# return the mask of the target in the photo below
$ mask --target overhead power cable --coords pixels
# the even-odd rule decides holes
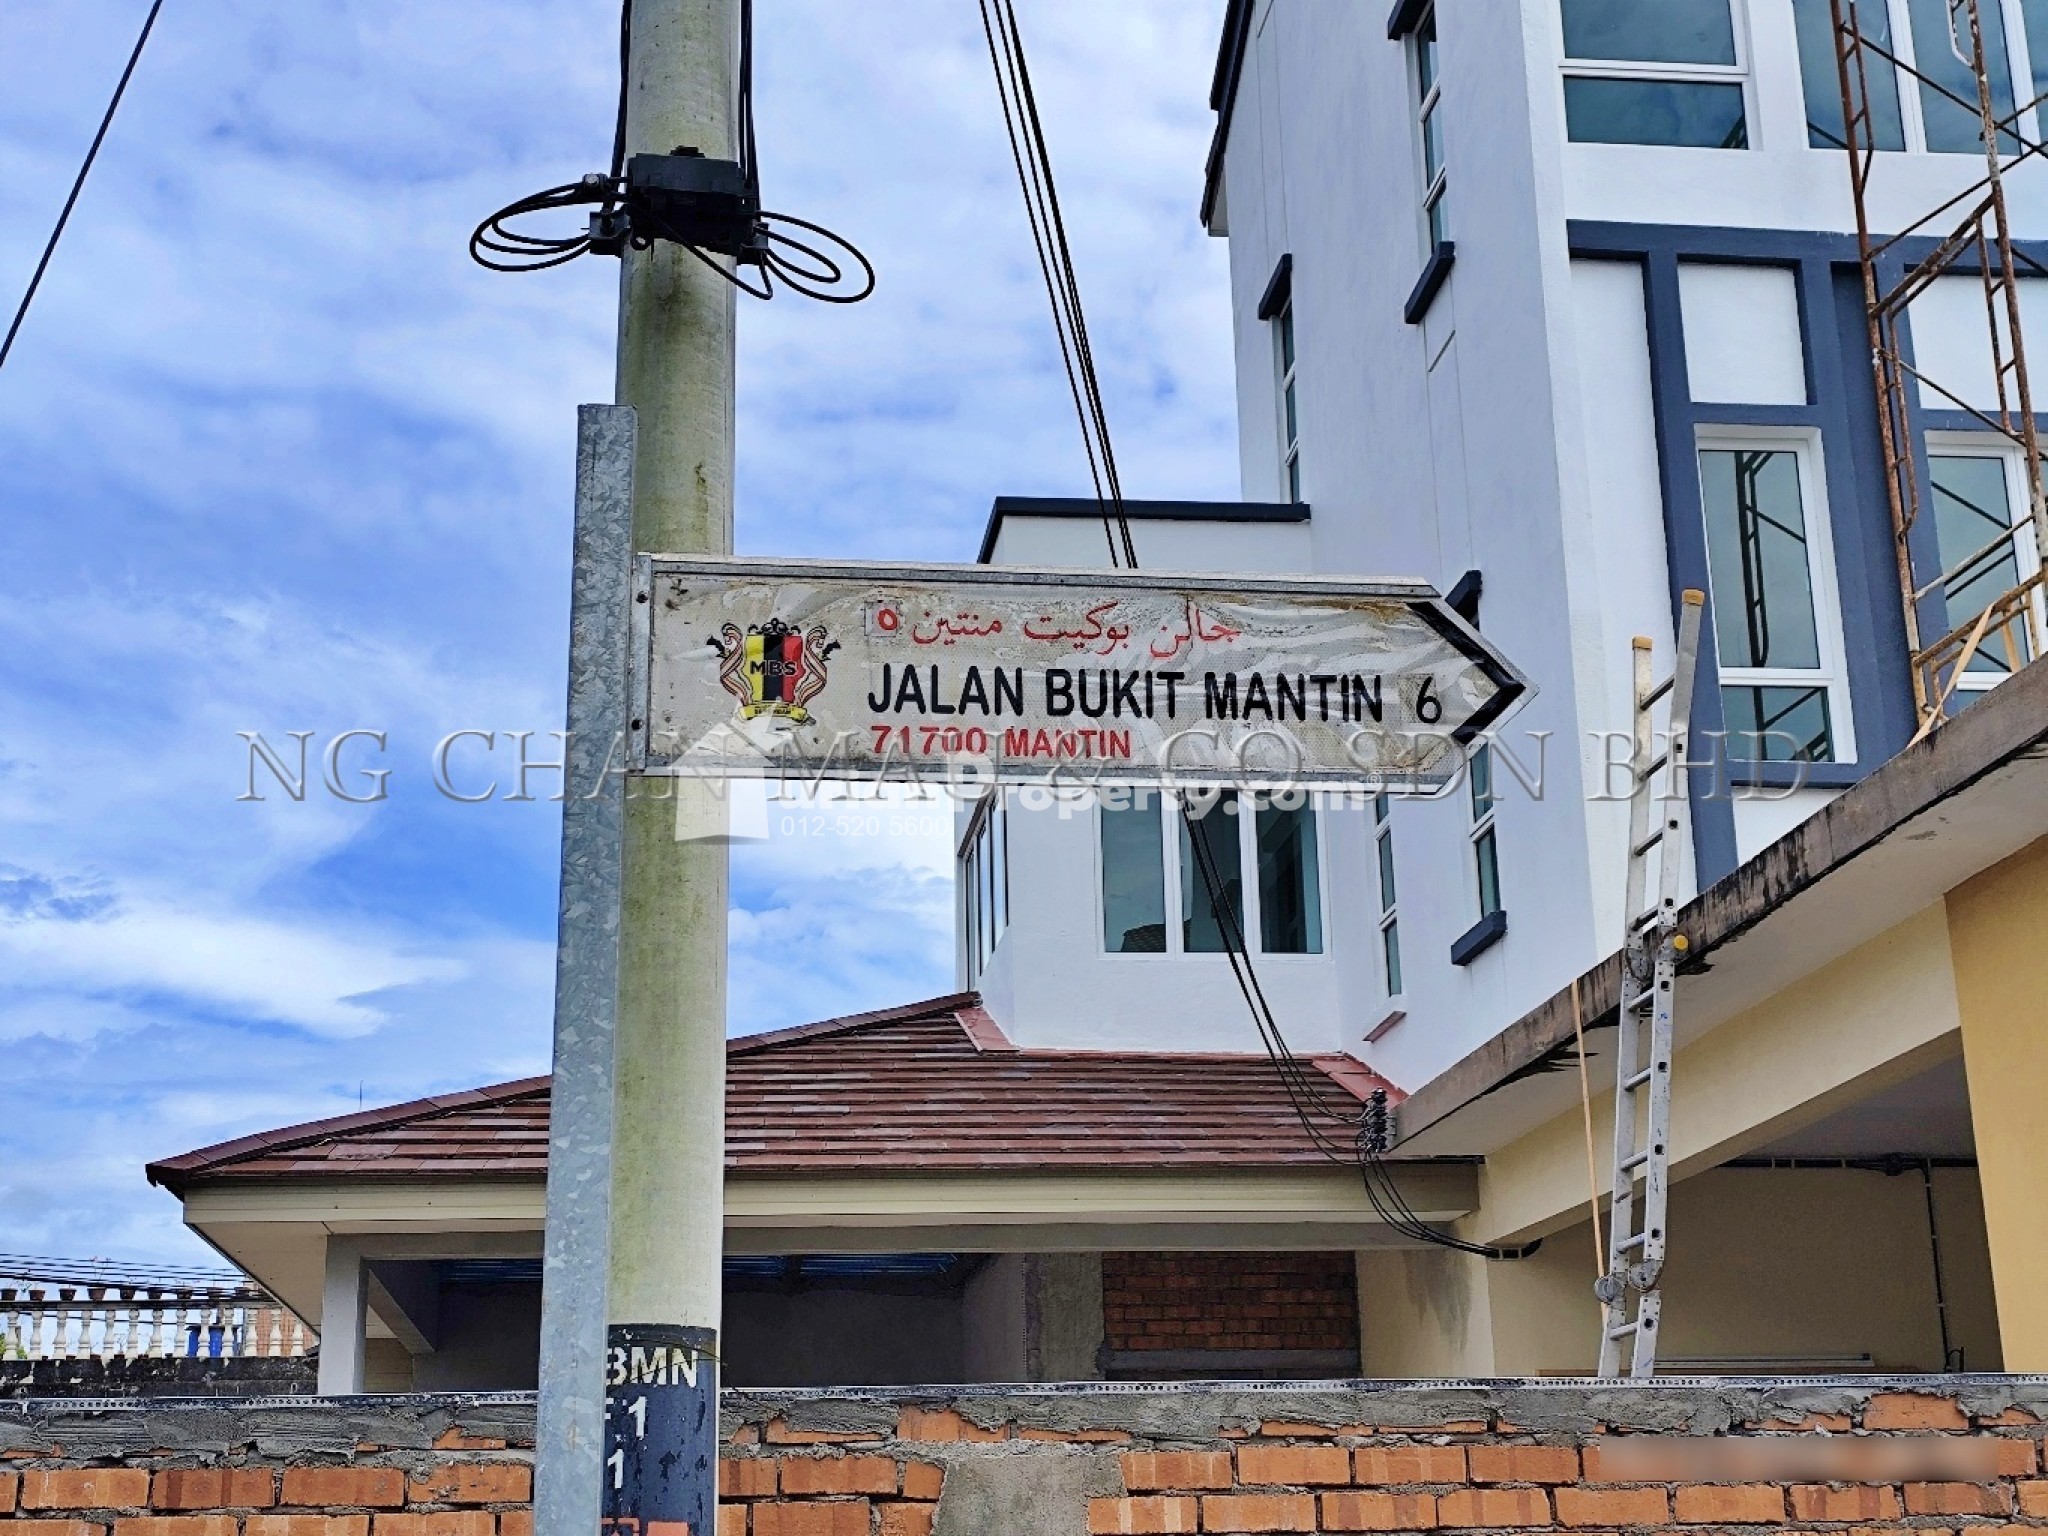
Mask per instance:
[[[4,340],[0,340],[0,366],[4,366],[90,172],[153,29],[164,0],[152,0],[140,32],[24,294],[11,321]]]
[[[1006,130],[1104,529],[1112,567],[1134,569],[1139,565],[1050,155],[1013,0],[977,0]],[[1415,1241],[1491,1259],[1522,1259],[1541,1245],[1510,1250],[1466,1241],[1431,1224],[1412,1209],[1385,1157],[1386,1105],[1383,1093],[1362,1107],[1315,1064],[1295,1054],[1260,983],[1237,913],[1210,847],[1204,817],[1196,815],[1188,795],[1175,795],[1186,837],[1236,982],[1297,1119],[1311,1144],[1329,1161],[1359,1171],[1368,1200],[1388,1228]]]

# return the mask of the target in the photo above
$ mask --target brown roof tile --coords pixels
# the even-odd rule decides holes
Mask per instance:
[[[1285,1167],[1322,1164],[1324,1157],[1296,1114],[1286,1082],[1265,1055],[1018,1050],[969,993],[732,1040],[728,1044],[726,1161],[738,1173],[1098,1170]],[[360,1178],[540,1177],[545,1173],[550,1079],[538,1077],[255,1134],[148,1165],[149,1180],[176,1191],[211,1181]],[[1393,1088],[1352,1057],[1311,1057],[1306,1090],[1332,1113],[1328,1133],[1341,1144],[1349,1139],[1340,1122],[1375,1087]]]

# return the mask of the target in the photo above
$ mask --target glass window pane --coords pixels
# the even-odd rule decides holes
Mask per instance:
[[[1391,910],[1397,901],[1391,833],[1386,833],[1376,838],[1381,902],[1383,911]]]
[[[1740,149],[1748,146],[1742,87],[1738,84],[1569,77],[1564,82],[1568,136],[1573,142],[1626,143],[1688,147]]]
[[[1290,303],[1281,310],[1278,322],[1283,372],[1291,372],[1295,364],[1295,348],[1294,325]]]
[[[1699,453],[1718,659],[1723,667],[1818,668],[1820,660],[1812,589],[1807,526],[1802,505],[1798,454],[1791,450],[1706,450]]]
[[[1390,797],[1383,792],[1375,795],[1373,801],[1373,810],[1375,824],[1383,824],[1388,821],[1390,813]]]
[[[1810,144],[1822,148],[1846,148],[1846,134],[1830,0],[1793,0]],[[1865,52],[1864,80],[1869,90],[1870,136],[1878,150],[1904,150],[1904,138],[1896,69],[1882,59]],[[1864,38],[1891,52],[1889,12],[1881,0],[1866,0],[1858,9],[1858,25]],[[1852,89],[1861,89],[1852,76]],[[2047,6],[2048,0],[2030,0]]]
[[[1306,805],[1291,809],[1268,805],[1257,810],[1255,822],[1261,913],[1261,945],[1268,954],[1319,954],[1323,950],[1315,811]]]
[[[1165,952],[1167,948],[1161,804],[1152,792],[1134,792],[1131,805],[1120,810],[1104,806],[1100,818],[1105,950],[1114,953]]]
[[[996,919],[999,930],[1007,926],[1009,914],[1009,860],[1007,836],[1008,826],[1006,801],[999,790],[995,808],[995,833],[992,843],[998,869],[996,881]]]
[[[1472,751],[1469,761],[1469,780],[1473,820],[1477,822],[1486,816],[1496,803],[1491,771],[1490,748],[1483,745]]]
[[[1447,192],[1440,188],[1429,206],[1428,214],[1429,234],[1432,250],[1442,246],[1450,237],[1447,212],[1448,204]]]
[[[998,936],[995,891],[996,869],[993,838],[993,822],[985,820],[979,849],[982,879],[981,900],[984,959],[993,952]]]
[[[1722,687],[1727,756],[1733,761],[1798,761],[1825,762],[1834,760],[1827,691],[1820,687]]]
[[[1389,922],[1383,930],[1383,953],[1388,996],[1400,996],[1403,991],[1401,968],[1398,922]]]
[[[964,897],[965,949],[970,976],[978,972],[981,949],[979,931],[979,914],[977,900],[979,885],[976,868],[975,850],[971,847],[962,867]]]
[[[1919,85],[1928,148],[1935,151],[1983,153],[1978,91],[1971,64],[1972,46],[1967,10],[1957,3],[1952,29],[1950,0],[1909,0],[1915,65],[1928,79]],[[1996,0],[1986,0],[1980,5],[1985,53],[1995,115],[2002,119],[2014,110],[2002,14]],[[2018,141],[2009,134],[2000,136],[2006,153],[2018,152]],[[1943,90],[1963,99],[1953,101]]]
[[[1735,38],[1729,0],[1563,0],[1565,52],[1571,58],[1730,65],[1736,64]]]
[[[1929,455],[1940,559],[1947,578],[1944,587],[1948,623],[1952,629],[1971,622],[2019,583],[2020,571],[2011,539],[1987,549],[2013,522],[2005,460],[1997,457],[1974,455]],[[1988,628],[1965,671],[1996,677],[2017,669],[2004,630]],[[2012,626],[2011,642],[2019,647],[2018,666],[2030,659],[2023,623]]]
[[[1433,107],[1423,117],[1423,145],[1425,153],[1426,182],[1432,184],[1444,165],[1444,154],[1442,132],[1442,113]]]
[[[2021,7],[2033,78],[2030,93],[2037,99],[2048,91],[2048,0],[2021,0]]]
[[[1433,8],[1419,26],[1416,35],[1416,43],[1420,96],[1426,98],[1438,79],[1438,38],[1436,17]]]
[[[1478,881],[1480,916],[1485,917],[1501,909],[1496,841],[1493,829],[1489,828],[1474,839],[1474,851]]]
[[[1240,853],[1236,793],[1224,790],[1203,816],[1191,821],[1201,839],[1222,898],[1223,910],[1239,935],[1243,932],[1243,882]],[[1180,836],[1183,948],[1190,953],[1220,953],[1225,951],[1224,930],[1190,839],[1190,818],[1179,817]]]
[[[1286,440],[1290,447],[1298,440],[1298,429],[1295,383],[1290,379],[1284,388],[1284,408]]]
[[[1299,504],[1302,500],[1301,478],[1298,455],[1290,455],[1287,464],[1288,498],[1290,503]]]

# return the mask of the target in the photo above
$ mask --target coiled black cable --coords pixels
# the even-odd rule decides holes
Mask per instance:
[[[721,259],[632,198],[626,155],[632,38],[632,0],[621,0],[620,83],[609,174],[594,174],[517,200],[484,219],[469,238],[470,255],[481,265],[493,271],[528,272],[562,265],[598,248],[589,221],[575,234],[552,235],[514,228],[515,221],[577,208],[594,208],[601,226],[625,211],[632,248],[646,251],[659,238],[679,245],[720,277],[752,296],[771,300],[778,285],[809,298],[837,304],[857,303],[875,291],[876,268],[854,244],[823,225],[792,215],[763,210],[754,216],[751,237],[736,258]],[[736,158],[751,206],[759,207],[759,164],[753,89],[753,0],[741,0]]]

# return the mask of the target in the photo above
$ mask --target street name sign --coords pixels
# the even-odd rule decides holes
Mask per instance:
[[[637,774],[1005,783],[1219,785],[1259,789],[1322,785],[1430,788],[1456,776],[1468,741],[1497,722],[1530,690],[1525,678],[1426,583],[974,566],[909,566],[641,555],[634,577],[629,768]]]

